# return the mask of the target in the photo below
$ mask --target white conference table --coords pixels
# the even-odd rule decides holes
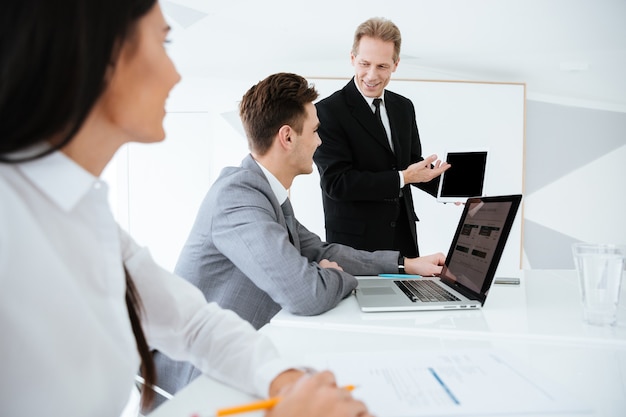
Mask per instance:
[[[574,271],[525,271],[520,286],[494,285],[484,308],[477,311],[466,311],[382,313],[361,313],[352,296],[345,300],[335,309],[316,317],[297,317],[282,312],[260,331],[272,339],[282,354],[307,360],[308,355],[333,355],[356,352],[377,355],[384,351],[443,352],[471,349],[497,349],[513,356],[529,373],[553,382],[589,407],[576,415],[600,417],[626,416],[626,303],[621,304],[618,325],[614,327],[595,327],[582,323],[578,288]],[[202,375],[150,415],[150,417],[184,417],[213,415],[216,409],[251,401],[251,397]],[[571,413],[515,414],[538,416],[571,416]],[[246,413],[250,417],[259,417],[263,413]],[[562,289],[559,293],[551,294],[557,287]]]
[[[315,317],[297,316],[282,310],[271,321],[272,326],[280,327],[316,328],[371,333],[410,335],[451,335],[469,338],[485,338],[518,339],[589,345],[613,345],[617,347],[626,347],[626,285],[622,285],[621,303],[618,314],[618,325],[613,327],[599,327],[583,323],[579,287],[575,270],[530,270],[520,272],[520,285],[500,284],[492,285],[484,306],[478,310],[455,310],[437,311],[364,313],[360,311],[355,297],[351,296],[343,300],[336,308]]]

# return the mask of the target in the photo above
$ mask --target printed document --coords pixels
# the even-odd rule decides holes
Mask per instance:
[[[372,414],[378,417],[450,416],[565,413],[589,412],[589,408],[579,402],[575,395],[565,392],[558,386],[536,375],[531,375],[512,356],[498,350],[477,349],[473,350],[418,351],[399,351],[348,353],[310,356],[311,364],[318,369],[329,369],[336,373],[339,385],[351,384],[357,386],[352,395],[366,403]]]

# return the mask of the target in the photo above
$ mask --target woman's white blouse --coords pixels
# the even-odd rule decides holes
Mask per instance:
[[[294,365],[281,360],[270,342],[232,312],[220,309],[216,304],[207,304],[202,294],[191,284],[156,265],[145,248],[139,247],[115,222],[108,205],[106,184],[88,173],[63,154],[58,152],[41,159],[16,165],[0,164],[0,362],[0,416],[50,416],[75,417],[119,415],[126,404],[139,366],[139,358],[125,303],[125,281],[123,261],[139,292],[144,308],[142,324],[150,346],[178,360],[187,360],[213,377],[257,395],[266,395],[271,380],[280,372]]]

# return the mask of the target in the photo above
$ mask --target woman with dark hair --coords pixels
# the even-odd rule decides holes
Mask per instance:
[[[164,107],[167,96],[180,77],[164,48],[169,29],[156,0],[5,0],[0,3],[0,243],[0,367],[0,416],[119,416],[128,400],[138,368],[149,386],[156,379],[149,349],[157,349],[174,358],[191,362],[209,375],[257,396],[280,395],[284,398],[267,416],[368,416],[365,406],[336,385],[332,373],[322,372],[309,376],[280,358],[272,344],[238,316],[207,302],[197,288],[157,266],[146,249],[139,247],[115,222],[107,204],[107,185],[98,178],[119,147],[129,142],[151,143],[163,140]],[[144,404],[150,403],[150,388],[143,391]]]

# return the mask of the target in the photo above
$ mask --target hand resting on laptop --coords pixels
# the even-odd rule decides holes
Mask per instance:
[[[438,253],[430,255],[415,258],[405,258],[405,271],[407,274],[427,276],[436,276],[440,275],[443,266],[446,258],[443,253]]]

